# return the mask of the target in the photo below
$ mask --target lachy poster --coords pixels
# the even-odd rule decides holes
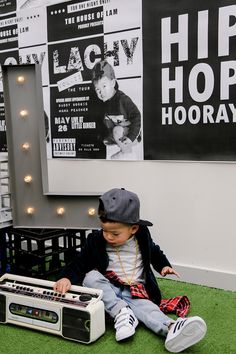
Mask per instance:
[[[39,6],[38,1],[0,1],[0,64],[37,63],[41,65],[46,129],[45,138],[49,158],[135,160],[236,161],[235,131],[236,115],[235,91],[236,75],[236,2],[227,0],[206,1],[169,0],[151,1],[132,0],[42,1]],[[6,151],[3,89],[0,84],[0,151]]]
[[[142,69],[141,1],[133,0],[128,2],[113,0],[101,1],[73,2],[60,4],[48,7],[47,12],[49,74],[50,86],[50,109],[52,148],[53,157],[58,157],[122,159],[143,159],[142,149],[143,145],[137,138],[141,135]],[[139,123],[139,128],[131,140],[129,150],[121,140],[123,136],[130,136],[136,117],[133,117],[131,102],[137,108]],[[116,141],[115,132],[119,129],[123,132]],[[94,79],[97,64],[100,68],[98,78]],[[121,21],[127,17],[127,12],[131,15],[132,21]],[[106,91],[106,99],[102,91]],[[130,106],[125,102],[129,100]],[[98,96],[101,90],[102,96]]]

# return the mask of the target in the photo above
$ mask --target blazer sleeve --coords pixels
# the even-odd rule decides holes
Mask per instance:
[[[161,250],[159,245],[155,244],[151,238],[150,239],[150,245],[151,255],[150,253],[151,259],[151,263],[153,267],[157,272],[161,273],[162,269],[166,266],[172,267],[169,261],[163,251]]]
[[[146,226],[141,225],[136,235],[136,236],[138,240],[143,259],[144,265],[146,269],[152,265],[155,270],[160,273],[164,266],[172,266],[164,253],[160,248],[153,240],[149,231],[148,227]]]
[[[87,272],[91,271],[93,269],[98,269],[102,274],[105,270],[108,262],[108,257],[106,253],[105,246],[105,241],[103,237],[101,231],[96,231],[89,234],[86,239],[85,244],[82,248],[80,252],[78,252],[75,258],[66,266],[64,268],[60,274],[60,278],[65,277],[69,279],[72,284],[81,284]]]
[[[82,284],[83,278],[84,280],[85,275],[89,268],[89,265],[87,261],[88,260],[86,247],[82,251],[78,252],[77,253],[75,257],[63,268],[59,275],[59,279],[62,278],[68,278],[71,282],[73,285]]]

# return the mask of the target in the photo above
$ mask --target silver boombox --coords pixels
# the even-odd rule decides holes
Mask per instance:
[[[45,280],[9,274],[4,274],[0,279],[0,323],[9,323],[39,330],[54,334],[60,335],[67,339],[88,343],[92,342],[99,338],[105,331],[105,316],[104,305],[102,301],[102,291],[95,289],[72,285],[70,291],[63,295],[60,293],[53,291],[54,282]]]

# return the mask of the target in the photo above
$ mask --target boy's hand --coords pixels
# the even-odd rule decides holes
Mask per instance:
[[[180,277],[180,276],[178,272],[177,272],[172,268],[168,266],[167,266],[163,268],[161,272],[161,274],[164,278],[166,275],[176,275],[179,279]]]
[[[64,294],[68,291],[69,291],[71,287],[71,283],[69,279],[65,278],[63,278],[59,280],[54,284],[53,289],[53,290],[61,293]]]

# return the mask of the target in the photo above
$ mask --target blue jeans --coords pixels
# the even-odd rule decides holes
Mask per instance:
[[[119,312],[123,307],[129,306],[132,310],[138,320],[146,325],[146,327],[153,331],[155,333],[159,335],[166,336],[168,331],[168,324],[175,322],[163,313],[157,305],[148,299],[144,299],[132,298],[130,293],[129,286],[125,286],[121,288],[114,285],[106,278],[102,274],[96,270],[92,270],[86,274],[83,283],[85,287],[95,288],[103,291],[103,301],[107,312],[110,316],[114,318]]]

